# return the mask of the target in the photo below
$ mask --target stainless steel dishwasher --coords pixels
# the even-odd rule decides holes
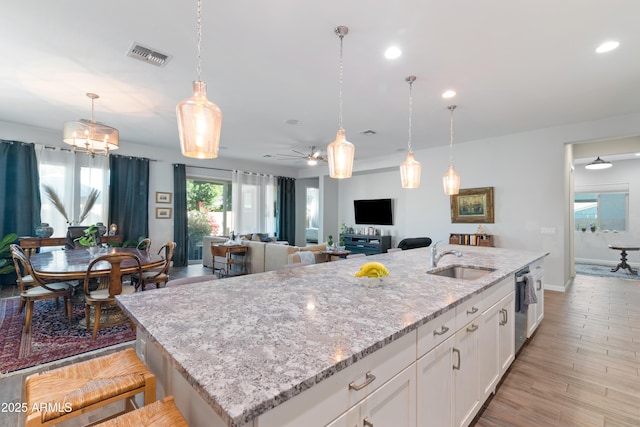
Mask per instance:
[[[524,275],[530,272],[528,265],[515,273],[515,351],[516,355],[524,344],[527,338],[527,319],[528,305],[524,305],[525,280]]]

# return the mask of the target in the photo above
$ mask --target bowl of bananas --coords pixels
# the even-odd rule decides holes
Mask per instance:
[[[380,262],[367,262],[361,266],[359,271],[355,275],[358,283],[378,284],[382,282],[384,277],[388,277],[389,273],[388,269]]]

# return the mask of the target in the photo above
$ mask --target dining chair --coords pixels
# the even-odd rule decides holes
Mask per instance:
[[[127,260],[133,260],[136,271],[134,274],[140,275],[142,271],[140,259],[133,253],[112,253],[98,257],[91,261],[86,272],[84,282],[85,306],[85,318],[87,330],[91,330],[91,308],[94,308],[92,339],[96,339],[98,330],[104,327],[110,327],[129,322],[135,332],[135,326],[132,321],[125,316],[116,304],[115,297],[117,295],[134,293],[136,289],[132,286],[123,286],[122,279],[122,263]],[[94,269],[97,264],[106,262],[110,264],[110,269],[102,275],[96,276]],[[90,286],[94,277],[99,277],[98,289],[92,290]]]
[[[33,268],[29,259],[19,245],[11,243],[10,248],[18,278],[18,284],[20,288],[20,313],[26,307],[26,311],[23,334],[29,333],[34,309],[34,303],[36,300],[51,299],[55,299],[57,307],[58,305],[58,298],[62,297],[69,322],[70,325],[72,321],[72,304],[71,297],[73,288],[69,282],[46,282],[40,279]]]
[[[160,284],[164,284],[165,286],[169,279],[169,271],[174,251],[176,246],[176,242],[168,242],[159,249],[158,254],[164,256],[164,264],[159,268],[145,271],[140,274],[132,274],[131,278],[132,284],[134,284],[135,288],[144,291],[147,284],[155,283],[156,288],[160,288]]]
[[[151,241],[150,238],[145,238],[141,240],[140,241],[136,247],[139,250],[147,251],[149,250],[151,245]]]

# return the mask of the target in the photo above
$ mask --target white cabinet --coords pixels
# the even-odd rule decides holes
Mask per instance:
[[[416,379],[415,364],[412,364],[359,403],[328,425],[328,427],[371,427],[375,426],[414,427],[416,423]]]
[[[418,360],[417,365],[417,427],[448,426],[453,426],[453,366],[452,362],[453,347],[455,338],[451,336]]]
[[[481,368],[479,374],[480,395],[481,401],[487,398],[493,393],[502,376],[514,360],[515,346],[515,331],[514,304],[515,293],[512,289],[509,294],[485,311],[482,316],[481,321],[479,351],[479,364]]]
[[[453,351],[453,366],[454,426],[465,426],[470,423],[477,412],[480,408],[481,404],[479,397],[479,360],[478,356],[479,346],[479,338],[481,327],[481,320],[479,318],[470,322],[455,334],[455,341]]]
[[[544,274],[543,261],[539,260],[530,265],[530,272],[532,273],[534,280],[535,291],[537,299],[537,303],[528,305],[527,320],[527,338],[531,337],[543,319],[544,315]]]

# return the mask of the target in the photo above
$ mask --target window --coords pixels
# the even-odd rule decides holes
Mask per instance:
[[[575,193],[574,202],[574,213],[576,228],[580,230],[583,229],[589,229],[592,225],[601,230],[610,230],[623,231],[627,230],[628,206],[628,191],[623,192],[611,192]]]
[[[204,180],[205,179],[187,179],[187,204],[189,247],[188,254],[190,260],[202,260],[202,245],[203,237],[212,235],[217,236],[228,235],[232,222],[227,208],[230,204],[230,183]]]
[[[48,185],[54,189],[70,221],[75,225],[87,225],[99,222],[108,223],[108,158],[99,156],[93,158],[87,155],[74,153],[69,150],[54,149],[37,146],[36,150],[40,179],[42,204],[41,211],[42,221],[50,224],[54,229],[54,236],[61,237],[66,236],[66,230],[69,225],[64,217],[47,197],[42,185]],[[97,189],[100,193],[95,203],[82,224],[77,224],[79,218],[86,205],[87,198],[92,189]]]

